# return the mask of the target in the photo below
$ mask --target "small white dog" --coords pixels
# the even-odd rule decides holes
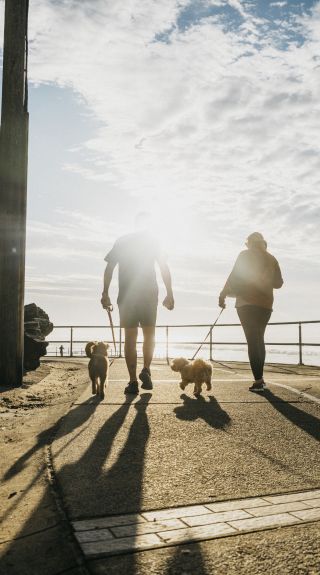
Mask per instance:
[[[202,384],[205,383],[208,391],[212,389],[211,381],[212,373],[212,368],[211,364],[200,359],[190,362],[184,358],[177,358],[172,361],[171,365],[171,369],[176,372],[180,372],[181,376],[180,388],[184,390],[189,383],[194,383],[194,389],[193,394],[197,397],[201,396]]]
[[[105,383],[107,379],[109,366],[108,353],[109,344],[102,342],[90,342],[86,344],[85,350],[86,354],[90,359],[88,366],[89,374],[92,384],[92,394],[97,395],[102,399],[104,398],[104,393]]]

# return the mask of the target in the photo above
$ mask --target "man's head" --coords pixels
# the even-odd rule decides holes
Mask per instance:
[[[254,232],[248,236],[246,243],[246,245],[249,249],[252,248],[263,250],[267,250],[267,243],[264,238],[262,234],[258,232]]]
[[[152,226],[151,219],[151,215],[150,213],[146,211],[142,211],[137,214],[135,218],[135,226],[136,230],[141,231],[150,231]]]

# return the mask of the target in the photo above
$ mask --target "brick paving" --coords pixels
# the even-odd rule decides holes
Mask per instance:
[[[287,495],[271,496],[244,499],[212,504],[179,507],[141,513],[85,520],[73,522],[76,537],[85,555],[89,557],[96,557],[151,549],[184,543],[188,543],[221,537],[303,523],[320,519],[320,490],[309,490],[311,491],[292,493]]]

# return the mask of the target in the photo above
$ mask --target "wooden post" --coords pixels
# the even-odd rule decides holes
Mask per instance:
[[[27,95],[27,42],[28,0],[5,0],[5,19],[3,61],[2,105],[1,116],[0,145],[0,327],[0,385],[13,386],[21,386],[23,373],[24,303],[26,212],[28,128]]]

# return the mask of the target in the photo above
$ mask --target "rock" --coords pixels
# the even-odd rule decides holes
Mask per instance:
[[[25,306],[24,311],[24,367],[25,371],[31,371],[37,369],[40,365],[40,357],[46,355],[46,349],[49,343],[45,342],[45,337],[52,332],[54,326],[50,321],[48,315],[40,308],[36,304],[32,303]]]

